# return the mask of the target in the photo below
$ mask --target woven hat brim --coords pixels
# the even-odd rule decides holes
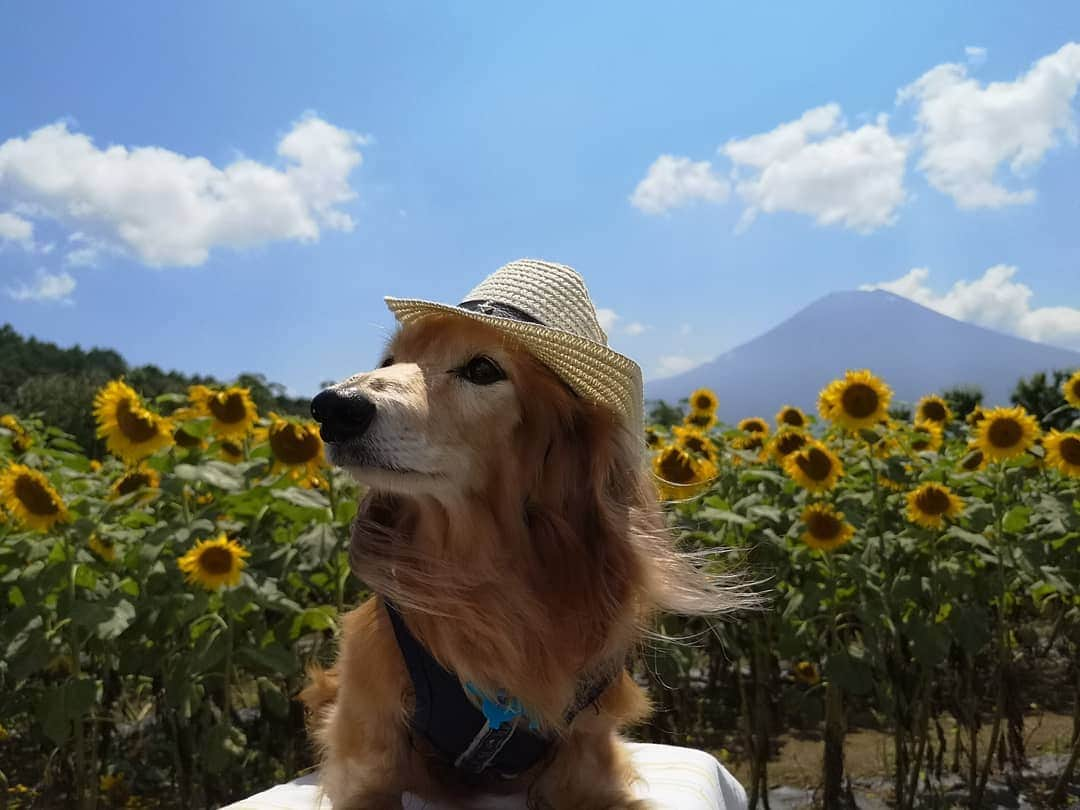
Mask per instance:
[[[434,315],[445,314],[483,323],[514,336],[522,346],[561,378],[580,396],[589,401],[611,409],[623,420],[634,435],[640,434],[644,424],[642,375],[640,367],[631,359],[598,342],[551,327],[478,313],[458,307],[416,299],[401,299],[386,297],[385,302],[398,321],[404,326]]]

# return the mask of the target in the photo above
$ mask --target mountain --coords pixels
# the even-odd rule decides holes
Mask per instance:
[[[1080,368],[1080,352],[1028,341],[950,318],[899,296],[883,291],[836,292],[821,298],[766,333],[698,367],[672,377],[648,381],[645,398],[675,403],[703,385],[714,390],[720,399],[719,417],[728,423],[754,414],[771,418],[782,405],[791,404],[815,411],[818,391],[848,369],[868,368],[892,386],[895,401],[915,402],[921,396],[961,384],[978,385],[985,394],[984,405],[1006,404],[1017,381],[1039,371]]]

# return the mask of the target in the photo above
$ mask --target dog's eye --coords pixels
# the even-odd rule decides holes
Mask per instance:
[[[503,380],[506,376],[500,367],[488,357],[482,355],[472,358],[461,370],[461,375],[470,382],[479,385],[488,385]]]
[[[380,368],[385,368],[390,366],[394,364],[394,358],[391,356],[387,356],[384,360],[380,365]]]

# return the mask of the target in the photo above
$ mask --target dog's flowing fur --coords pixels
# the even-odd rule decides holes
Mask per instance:
[[[361,393],[376,404],[376,419],[356,448],[330,446],[330,458],[370,486],[352,530],[352,570],[376,595],[344,618],[338,662],[330,671],[315,670],[301,697],[310,709],[322,756],[322,784],[336,810],[400,808],[402,791],[466,802],[468,793],[410,735],[411,685],[380,597],[393,600],[415,634],[445,667],[491,694],[501,689],[519,699],[530,717],[559,739],[551,758],[500,789],[528,791],[533,806],[556,808],[628,808],[645,806],[632,799],[629,768],[615,732],[649,714],[645,694],[624,671],[567,729],[561,718],[582,676],[622,664],[643,638],[655,610],[715,616],[739,607],[744,597],[737,587],[716,584],[675,551],[642,460],[641,438],[620,424],[612,411],[582,399],[505,334],[466,319],[440,315],[401,330],[390,343],[388,366],[348,379],[337,388]],[[508,378],[492,385],[474,385],[457,371],[479,354],[492,358]]]

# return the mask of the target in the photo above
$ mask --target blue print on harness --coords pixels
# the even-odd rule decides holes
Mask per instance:
[[[496,698],[492,698],[477,687],[470,681],[465,684],[466,689],[481,701],[481,710],[487,721],[489,728],[497,729],[507,722],[511,722],[519,716],[526,716],[518,698],[508,698],[501,690]],[[529,730],[537,730],[539,726],[537,721],[530,719]]]

